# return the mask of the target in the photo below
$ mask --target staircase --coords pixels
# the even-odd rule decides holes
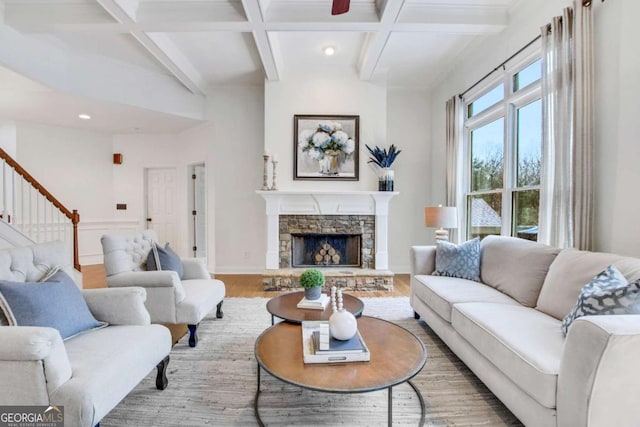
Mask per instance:
[[[73,255],[73,264],[76,269],[80,270],[78,247],[78,231],[79,215],[77,210],[70,211],[62,204],[11,157],[4,150],[0,149],[0,177],[2,181],[0,187],[0,243],[6,247],[24,246],[35,243],[56,240],[63,241]]]

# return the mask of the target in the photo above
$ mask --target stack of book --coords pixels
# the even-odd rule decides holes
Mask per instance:
[[[302,321],[302,328],[303,356],[304,363],[334,363],[364,361],[370,361],[370,353],[362,337],[359,332],[349,340],[341,341],[330,337],[329,330],[329,326],[327,321]]]
[[[303,297],[301,301],[297,304],[297,308],[310,309],[324,310],[327,306],[330,300],[329,296],[325,294],[321,294],[321,298],[314,300],[309,300]]]

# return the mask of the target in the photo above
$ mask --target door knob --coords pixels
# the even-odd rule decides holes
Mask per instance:
[[[152,222],[152,218],[146,218],[147,223],[148,222]]]

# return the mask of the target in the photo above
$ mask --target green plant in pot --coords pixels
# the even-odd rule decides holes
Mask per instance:
[[[304,288],[305,298],[309,300],[315,300],[320,298],[322,286],[325,284],[325,278],[323,274],[320,270],[316,269],[307,269],[301,274],[300,279],[300,285]]]

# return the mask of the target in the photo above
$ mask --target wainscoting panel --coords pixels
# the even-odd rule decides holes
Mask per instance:
[[[100,240],[103,234],[123,233],[134,232],[142,229],[141,222],[136,220],[91,220],[87,221],[81,221],[78,226],[78,240],[80,265],[103,264],[103,259],[102,247]]]

